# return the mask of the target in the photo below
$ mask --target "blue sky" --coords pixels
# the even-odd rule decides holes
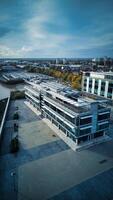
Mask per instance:
[[[0,57],[34,57],[38,58],[43,57],[96,57],[109,56],[113,57],[113,0],[9,0],[0,0]]]

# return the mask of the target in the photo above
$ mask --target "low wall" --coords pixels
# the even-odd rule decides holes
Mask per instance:
[[[1,124],[0,129],[0,141],[1,139],[3,129],[6,116],[9,104],[10,100],[10,96],[7,101],[6,107],[4,113]]]

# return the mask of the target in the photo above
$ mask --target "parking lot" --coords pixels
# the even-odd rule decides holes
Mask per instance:
[[[42,120],[40,114],[38,116],[29,109],[24,102],[24,100],[19,100],[11,102],[4,130],[4,137],[2,143],[0,158],[0,199],[3,200],[12,199],[17,200],[33,199],[31,200],[56,199],[75,199],[75,194],[78,200],[83,200],[94,199],[104,199],[102,190],[106,193],[106,198],[107,200],[107,195],[113,198],[113,184],[109,184],[113,182],[113,142],[112,140],[108,142],[101,144],[95,146],[83,151],[77,152],[72,151]],[[9,146],[13,134],[13,115],[16,109],[17,106],[20,118],[18,122],[19,126],[19,130],[18,135],[20,143],[20,148],[19,152],[15,155],[10,154],[10,150]],[[84,199],[84,191],[87,194],[91,193],[93,197],[86,195]],[[106,176],[107,178],[107,183],[109,186],[109,190],[107,190],[106,184]],[[101,190],[98,189],[104,181],[105,183],[101,188]],[[93,191],[93,184],[98,186]]]

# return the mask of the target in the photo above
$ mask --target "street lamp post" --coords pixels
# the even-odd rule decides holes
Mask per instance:
[[[13,177],[13,183],[14,193],[16,190],[15,179],[16,173],[15,172],[11,172],[11,176]]]

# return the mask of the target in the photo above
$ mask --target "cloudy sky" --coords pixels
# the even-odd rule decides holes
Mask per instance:
[[[94,57],[109,56],[113,57],[113,0],[0,0],[0,57],[29,57],[33,58],[37,57]]]

